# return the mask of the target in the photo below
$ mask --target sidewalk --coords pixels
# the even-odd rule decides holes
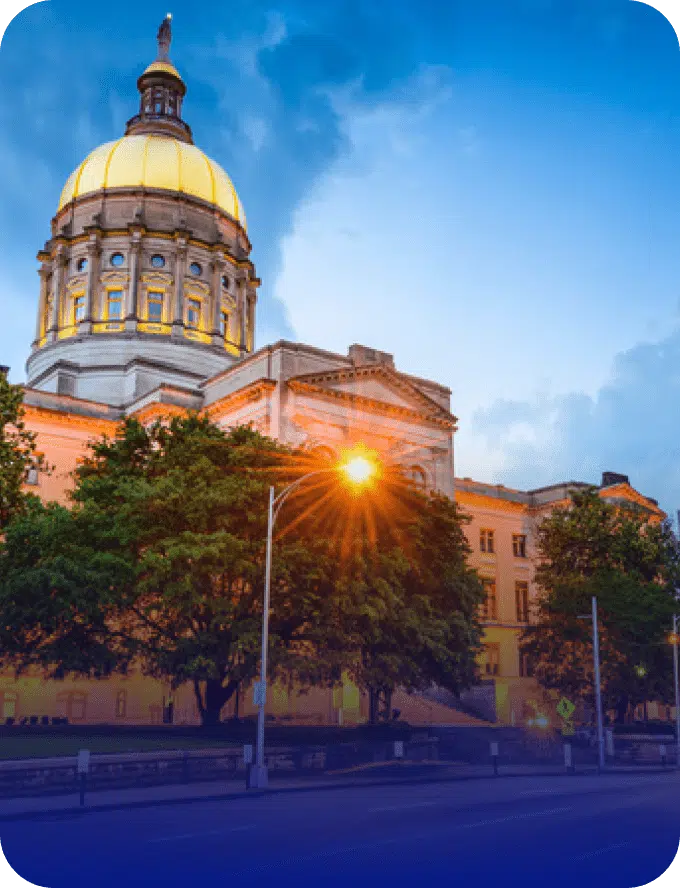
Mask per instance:
[[[196,802],[252,799],[275,794],[398,784],[498,779],[505,777],[565,777],[592,776],[598,772],[594,767],[580,767],[575,775],[568,775],[559,766],[501,766],[497,778],[489,765],[469,765],[465,764],[392,762],[384,764],[301,778],[270,777],[270,787],[265,790],[246,789],[244,780],[165,785],[117,790],[98,790],[86,794],[85,805],[81,808],[78,792],[62,795],[48,795],[0,800],[0,821],[19,819],[39,819],[45,816],[72,816],[90,812]],[[662,768],[615,767],[607,770],[604,774],[640,774],[661,772]]]

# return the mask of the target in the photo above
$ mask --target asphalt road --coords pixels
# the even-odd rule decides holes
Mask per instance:
[[[407,886],[434,885],[487,886],[635,888],[656,879],[673,861],[680,842],[680,775],[549,778],[522,778],[318,791],[248,798],[236,801],[204,802],[0,823],[0,840],[9,863],[22,877],[45,888],[230,885],[249,886]]]

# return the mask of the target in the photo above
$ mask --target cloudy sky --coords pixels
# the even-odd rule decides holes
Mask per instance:
[[[285,336],[342,353],[357,341],[393,353],[400,369],[448,384],[458,418],[456,474],[525,488],[570,479],[598,482],[602,469],[628,473],[634,485],[674,511],[680,504],[680,49],[671,25],[651,7],[625,0],[240,0],[198,4],[175,0],[172,57],[189,86],[184,112],[199,145],[229,171],[245,205],[256,265],[263,282],[259,303],[258,345]],[[116,5],[47,0],[18,14],[0,44],[0,362],[12,365],[12,379],[23,381],[38,292],[35,255],[45,242],[63,183],[73,168],[97,145],[118,136],[137,108],[136,78],[156,52],[155,35],[166,6],[120,0]]]

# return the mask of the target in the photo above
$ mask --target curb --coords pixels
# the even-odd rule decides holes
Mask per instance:
[[[363,788],[391,785],[412,785],[417,784],[467,782],[478,780],[516,779],[526,777],[574,778],[595,776],[674,773],[668,769],[658,769],[642,771],[630,771],[623,769],[609,769],[599,774],[596,768],[572,773],[545,771],[528,774],[471,775],[429,776],[347,781],[334,783],[293,786],[198,796],[102,803],[81,807],[74,803],[74,807],[40,811],[29,811],[10,814],[0,814],[0,823],[33,820],[71,818],[92,813],[102,813],[110,811],[159,807],[174,805],[221,801],[249,800],[275,795]]]

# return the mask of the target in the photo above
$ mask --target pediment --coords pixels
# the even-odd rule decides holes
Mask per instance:
[[[287,383],[293,390],[319,396],[333,397],[363,405],[367,407],[411,415],[451,425],[455,425],[455,417],[411,382],[396,371],[383,365],[369,365],[369,366],[332,370],[322,373],[305,374],[291,378]]]

